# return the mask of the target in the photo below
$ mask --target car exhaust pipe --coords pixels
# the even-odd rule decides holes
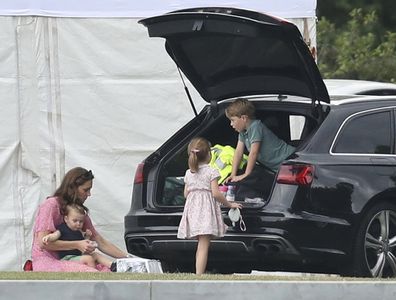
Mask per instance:
[[[256,241],[254,247],[256,250],[258,252],[270,255],[273,254],[278,254],[285,250],[283,246],[281,245],[272,241],[259,240],[261,241]]]
[[[146,253],[149,249],[148,241],[145,239],[140,238],[138,239],[133,239],[128,241],[130,252],[135,253]]]
[[[259,244],[255,245],[256,250],[259,252],[263,253],[267,253],[268,251],[269,250],[267,245],[263,243],[257,243]]]

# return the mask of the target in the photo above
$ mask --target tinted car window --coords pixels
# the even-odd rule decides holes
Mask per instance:
[[[378,154],[391,154],[391,113],[388,111],[384,112],[374,113],[353,118],[345,125],[335,145],[333,152],[340,153],[355,153]]]

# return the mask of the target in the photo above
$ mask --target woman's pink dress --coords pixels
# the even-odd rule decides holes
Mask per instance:
[[[223,237],[227,229],[227,227],[223,221],[220,205],[213,197],[211,189],[211,181],[216,180],[220,177],[219,171],[206,164],[204,165],[200,165],[198,172],[194,173],[187,169],[184,180],[187,187],[188,193],[182,217],[179,225],[177,237],[183,239],[191,239],[195,238],[199,235],[210,235],[214,238],[218,238]]]
[[[92,268],[75,261],[64,261],[59,259],[55,251],[50,251],[40,248],[39,242],[37,239],[37,233],[45,231],[54,232],[57,226],[64,220],[60,212],[60,206],[56,197],[49,197],[40,205],[37,214],[35,221],[33,232],[32,259],[33,265],[33,271],[48,272],[96,272],[100,271],[105,272],[110,272],[109,268],[98,264],[97,268]],[[83,230],[90,229],[92,232],[92,237],[96,237],[97,233],[88,215],[86,217]]]

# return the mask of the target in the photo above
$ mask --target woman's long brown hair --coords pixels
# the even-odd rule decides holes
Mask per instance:
[[[59,187],[55,192],[53,196],[57,197],[61,207],[61,213],[64,214],[67,205],[72,204],[77,204],[83,206],[88,212],[88,210],[83,204],[82,199],[78,199],[77,192],[78,187],[93,179],[94,177],[91,170],[87,170],[81,167],[77,167],[68,171],[65,175]]]

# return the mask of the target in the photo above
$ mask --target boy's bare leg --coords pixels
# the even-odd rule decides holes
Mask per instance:
[[[97,263],[101,264],[109,268],[110,268],[113,261],[107,257],[99,253],[95,252],[91,254],[92,257],[96,262]]]
[[[90,267],[95,268],[96,266],[96,262],[94,258],[90,255],[81,255],[80,262],[81,262],[86,265]]]

